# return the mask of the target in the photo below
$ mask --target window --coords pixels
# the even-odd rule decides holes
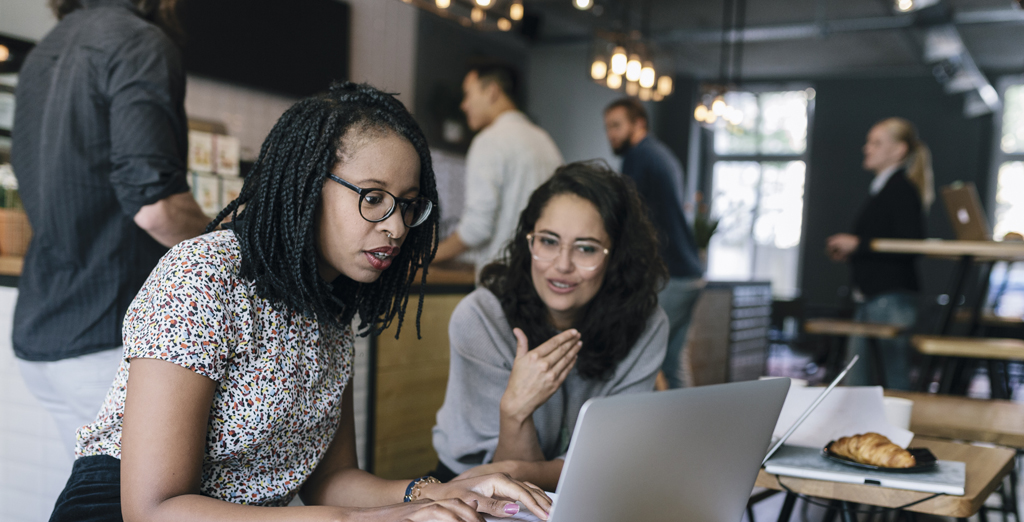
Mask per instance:
[[[996,118],[995,169],[995,196],[993,237],[1000,240],[1009,232],[1024,233],[1024,77],[1015,77],[1002,82],[1004,108]],[[990,302],[996,315],[1010,317],[1024,317],[1024,263],[1018,262],[1013,264],[998,263],[994,266],[990,280]]]
[[[996,135],[999,140],[996,164],[998,169],[996,182],[994,238],[999,239],[1009,232],[1024,233],[1024,83],[1007,86],[1004,92],[1004,105],[1001,121],[1001,129]]]
[[[714,128],[709,149],[711,217],[719,219],[718,230],[711,239],[708,250],[708,278],[714,280],[770,280],[775,297],[792,298],[799,294],[798,280],[802,231],[804,185],[808,154],[808,127],[813,108],[814,89],[752,92],[728,92],[724,98],[728,105],[742,111],[743,117],[739,123]]]

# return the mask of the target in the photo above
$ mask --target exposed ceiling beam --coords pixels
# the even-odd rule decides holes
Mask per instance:
[[[915,23],[915,17],[907,15],[829,20],[824,22],[754,27],[749,27],[741,31],[732,31],[725,35],[726,41],[761,42],[819,38],[831,33],[842,33],[901,29],[913,27]],[[1004,23],[1024,24],[1024,11],[1015,9],[965,11],[954,13],[952,21],[957,25]],[[680,29],[654,34],[651,39],[660,44],[703,43],[717,43],[722,41],[723,35],[721,30],[688,30]]]

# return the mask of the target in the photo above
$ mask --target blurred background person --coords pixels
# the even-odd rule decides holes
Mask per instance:
[[[670,278],[666,286],[659,294],[659,303],[668,315],[671,327],[667,354],[662,368],[670,388],[686,387],[687,383],[684,361],[685,344],[694,307],[704,283],[703,274],[692,229],[687,221],[683,211],[681,186],[684,174],[680,163],[668,147],[649,133],[647,112],[637,99],[626,97],[613,102],[605,108],[604,117],[606,133],[613,152],[623,158],[621,172],[631,178],[648,209],[650,218],[658,233],[659,254],[669,270]]]
[[[201,233],[208,221],[193,197],[186,182],[187,122],[184,106],[185,76],[179,51],[167,33],[175,33],[175,0],[51,0],[50,5],[60,21],[25,58],[17,89],[16,123],[12,136],[12,162],[33,235],[25,257],[13,325],[13,345],[26,386],[52,415],[70,457],[73,453],[76,429],[94,420],[122,359],[122,321],[128,306],[167,248]]]
[[[933,178],[930,150],[920,139],[913,124],[902,118],[888,118],[870,128],[863,150],[863,168],[874,173],[868,198],[856,219],[851,233],[834,234],[827,239],[826,250],[829,257],[836,262],[850,262],[855,307],[854,320],[910,327],[916,322],[919,285],[915,256],[902,254],[883,254],[872,252],[871,241],[876,238],[925,239],[925,215],[934,199]],[[904,337],[891,340],[881,340],[886,386],[897,389],[910,389],[910,347]],[[863,362],[854,367],[847,379],[848,384],[860,385],[871,384],[871,370],[876,367],[863,338],[851,336],[847,356],[860,355]]]
[[[469,128],[479,133],[472,140],[466,158],[465,205],[457,230],[439,245],[434,262],[451,260],[468,251],[473,252],[477,275],[484,266],[498,258],[507,241],[513,237],[520,212],[525,208],[531,193],[554,173],[555,169],[563,163],[562,155],[548,133],[533,123],[517,108],[518,76],[512,68],[502,63],[483,62],[473,66],[463,81],[463,100],[460,107],[465,114]]]

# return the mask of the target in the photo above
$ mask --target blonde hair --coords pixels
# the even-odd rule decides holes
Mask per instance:
[[[904,164],[907,169],[907,178],[917,187],[922,203],[922,209],[927,213],[935,198],[934,184],[930,150],[924,142],[919,139],[915,126],[906,119],[895,117],[883,120],[877,124],[883,126],[888,129],[894,139],[907,145],[907,153],[904,159]]]

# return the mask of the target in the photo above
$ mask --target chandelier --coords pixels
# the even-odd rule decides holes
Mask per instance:
[[[720,51],[719,82],[703,84],[700,102],[694,110],[694,119],[706,127],[724,126],[728,125],[737,126],[745,119],[742,110],[729,104],[727,100],[727,93],[735,88],[740,81],[740,76],[742,65],[744,32],[746,13],[746,0],[723,0],[723,22]]]
[[[590,67],[590,76],[592,80],[613,90],[623,90],[627,95],[637,97],[642,101],[660,101],[673,92],[672,76],[665,74],[659,75],[655,68],[653,48],[635,33],[630,34],[614,33],[600,33],[595,37],[593,57]]]

